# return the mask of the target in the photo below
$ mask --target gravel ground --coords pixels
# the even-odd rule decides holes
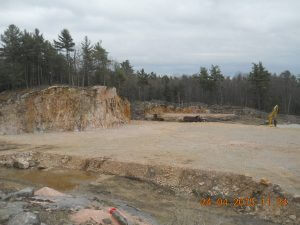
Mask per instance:
[[[163,164],[208,170],[223,171],[249,175],[256,179],[265,178],[274,183],[278,184],[291,193],[300,194],[300,129],[296,127],[274,128],[263,126],[221,123],[187,123],[132,121],[131,124],[117,128],[80,132],[49,133],[14,135],[0,136],[0,142],[6,142],[17,145],[19,150],[4,149],[0,152],[22,151],[35,148],[39,151],[87,157],[109,157],[116,160],[128,162],[136,162],[148,164]]]

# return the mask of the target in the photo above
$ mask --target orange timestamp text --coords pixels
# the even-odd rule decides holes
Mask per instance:
[[[236,198],[232,199],[231,201],[225,198],[218,198],[214,200],[213,201],[210,197],[201,199],[200,201],[200,205],[203,206],[209,206],[213,205],[221,207],[228,207],[226,206],[233,207],[255,207],[256,205],[265,206],[272,206],[270,205],[275,204],[279,207],[283,207],[288,205],[288,199],[286,198],[277,197],[275,201],[274,198],[272,202],[272,199],[268,196],[266,197],[261,197],[260,199],[252,197]]]

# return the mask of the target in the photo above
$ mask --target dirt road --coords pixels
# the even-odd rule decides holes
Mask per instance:
[[[256,179],[265,178],[281,186],[286,190],[292,193],[300,194],[300,128],[272,128],[265,126],[259,126],[235,124],[213,123],[190,123],[134,121],[128,125],[118,128],[94,130],[96,131],[34,134],[0,136],[0,141],[23,145],[28,143],[20,151],[36,148],[40,151],[45,151],[53,153],[75,155],[85,157],[109,157],[116,160],[128,162],[136,162],[148,164],[163,164],[209,170],[223,171],[249,175]]]

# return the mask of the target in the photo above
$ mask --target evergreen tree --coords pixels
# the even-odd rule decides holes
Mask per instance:
[[[108,67],[111,62],[108,58],[108,52],[101,46],[101,42],[97,42],[94,47],[93,50],[93,58],[95,62],[95,66],[96,72],[95,70],[96,82],[98,84],[107,85],[107,76],[109,72],[108,69]]]
[[[210,71],[210,75],[212,83],[212,87],[215,93],[216,99],[216,103],[219,104],[223,104],[222,84],[223,80],[224,82],[224,77],[220,70],[219,66],[215,65],[212,65]]]
[[[7,29],[1,36],[2,47],[0,52],[0,56],[3,60],[2,69],[6,80],[7,80],[6,85],[10,88],[18,87],[23,85],[24,83],[24,78],[22,77],[23,71],[22,64],[20,63],[21,61],[21,49],[22,41],[21,43],[22,33],[18,27],[14,25],[10,25]]]
[[[68,72],[68,83],[71,84],[71,81],[73,85],[73,81],[71,78],[71,65],[70,52],[73,52],[74,50],[75,42],[74,44],[73,39],[70,34],[70,33],[67,29],[63,29],[58,37],[58,41],[54,40],[54,44],[57,49],[61,51],[65,50],[66,54],[66,57],[68,65],[67,64]]]
[[[129,60],[125,60],[125,61],[121,63],[121,67],[124,72],[127,76],[133,75],[134,71],[131,65],[130,64]]]
[[[141,69],[141,70],[137,72],[138,83],[139,89],[139,100],[142,100],[141,95],[142,93],[143,97],[143,101],[145,98],[145,88],[148,84],[148,75],[149,74],[145,73],[144,69]]]
[[[211,83],[211,79],[209,75],[208,71],[205,67],[201,67],[200,69],[199,80],[200,84],[204,91],[211,91],[212,89]]]
[[[93,71],[94,66],[93,57],[93,48],[91,45],[91,43],[87,36],[85,36],[84,40],[81,44],[82,48],[82,61],[83,77],[82,84],[84,87],[85,83],[85,79],[89,87],[91,80],[91,75]]]
[[[100,42],[93,45],[90,40],[86,37],[80,46],[76,49],[69,31],[63,30],[54,45],[45,39],[37,28],[33,32],[21,31],[16,25],[11,25],[1,34],[0,59],[0,91],[19,88],[33,87],[42,85],[63,84],[82,85],[82,86],[102,84],[108,86],[115,86],[120,95],[127,98],[131,101],[140,100],[162,100],[180,103],[201,102],[212,104],[216,103],[252,107],[268,111],[275,105],[279,105],[281,113],[294,114],[300,114],[300,75],[298,78],[289,71],[285,71],[278,75],[269,73],[261,63],[254,63],[250,74],[239,74],[233,77],[224,77],[219,67],[212,65],[209,71],[201,66],[200,74],[179,76],[175,77],[158,75],[152,72],[148,74],[143,70],[135,72],[128,59],[121,63],[111,62],[108,58],[108,52],[102,47]],[[74,50],[73,57],[69,54]]]
[[[258,109],[262,109],[264,108],[264,104],[266,99],[266,95],[268,91],[269,87],[270,78],[271,74],[266,70],[261,62],[257,63],[259,64],[253,63],[253,65],[252,70],[249,75],[249,79],[253,87],[253,91],[254,91],[256,102],[256,106]]]
[[[70,34],[70,33],[67,29],[63,29],[58,37],[58,41],[54,40],[54,44],[57,49],[60,50],[64,50],[66,51],[66,55],[69,56],[69,53],[73,51],[74,51],[75,42],[74,44],[73,39]]]

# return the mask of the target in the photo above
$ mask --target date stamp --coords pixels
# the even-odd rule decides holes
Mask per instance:
[[[284,207],[288,205],[288,199],[286,198],[277,197],[276,199],[271,199],[271,197],[267,196],[265,197],[261,197],[260,199],[252,197],[250,197],[236,198],[231,201],[225,198],[219,198],[215,200],[213,200],[210,198],[204,198],[200,200],[200,205],[204,207],[215,205],[215,206],[224,207],[254,207],[257,205],[264,206],[268,207],[274,204],[279,207]]]

